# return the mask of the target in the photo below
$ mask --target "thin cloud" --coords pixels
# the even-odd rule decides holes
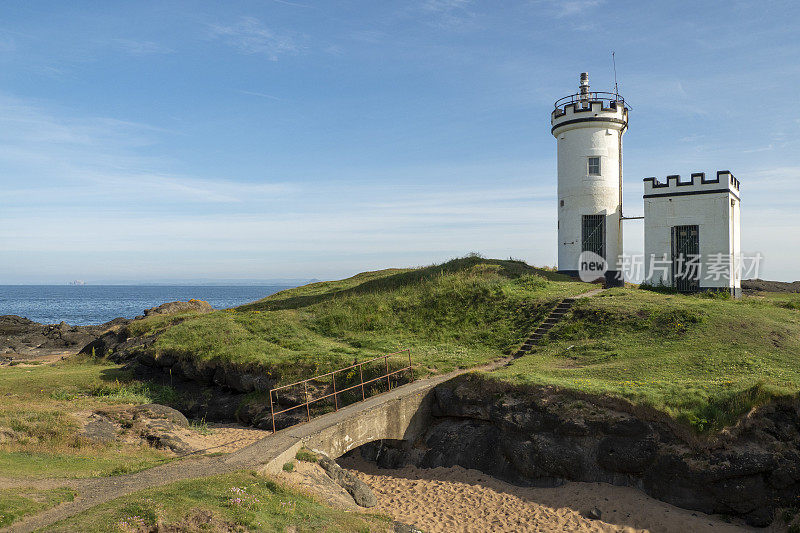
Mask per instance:
[[[287,0],[272,0],[273,2],[291,6],[295,7],[308,8],[312,8],[312,6],[289,1]]]
[[[202,177],[182,175],[163,171],[166,162],[148,155],[142,149],[157,143],[159,134],[173,135],[177,133],[144,124],[104,117],[75,117],[51,112],[39,105],[0,95],[0,185],[3,189],[4,206],[28,209],[22,218],[30,217],[31,210],[50,209],[54,206],[73,205],[92,210],[99,205],[125,205],[132,209],[145,208],[150,209],[185,203],[233,204],[271,200],[292,193],[294,186],[280,182],[245,182],[224,177]]]
[[[143,41],[128,39],[121,39],[119,38],[112,41],[119,49],[131,56],[143,56],[157,54],[165,54],[175,52],[173,50],[151,41]]]
[[[602,4],[605,0],[533,0],[532,5],[544,6],[549,11],[557,18],[573,17],[585,14],[592,9]]]
[[[282,99],[276,96],[264,93],[252,91],[242,90],[237,90],[238,93],[247,95],[254,96],[281,101]]]
[[[443,29],[457,31],[463,31],[475,27],[476,14],[469,9],[474,2],[471,0],[425,0],[421,6],[422,11],[429,16],[428,22],[429,24]]]
[[[282,55],[300,52],[301,47],[292,36],[276,32],[268,28],[258,19],[254,17],[243,17],[238,22],[228,25],[211,25],[210,29],[212,37],[220,39],[228,45],[236,49],[241,53],[250,55],[255,54],[263,55],[272,61],[277,61]]]

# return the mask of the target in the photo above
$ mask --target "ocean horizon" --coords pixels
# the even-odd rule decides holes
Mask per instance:
[[[194,299],[207,301],[216,309],[225,309],[255,301],[280,291],[297,286],[299,284],[271,285],[169,285],[155,284],[151,285],[0,285],[0,315],[17,315],[42,324],[53,324],[65,322],[71,325],[84,325],[101,324],[118,317],[131,318],[142,315],[144,310],[167,302]]]

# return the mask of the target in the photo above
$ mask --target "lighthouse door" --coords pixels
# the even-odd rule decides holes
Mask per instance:
[[[683,226],[673,226],[672,231],[672,269],[673,285],[679,292],[691,292],[699,290],[699,270],[694,263],[699,257],[699,225],[685,225]]]
[[[601,214],[599,215],[582,215],[582,252],[590,251],[605,259],[605,216]]]

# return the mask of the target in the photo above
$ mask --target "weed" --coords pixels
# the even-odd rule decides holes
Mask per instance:
[[[286,472],[293,472],[295,468],[294,462],[287,462],[283,464],[282,469]]]
[[[305,448],[301,448],[296,454],[296,459],[302,461],[315,463],[318,462],[319,458],[317,454]]]

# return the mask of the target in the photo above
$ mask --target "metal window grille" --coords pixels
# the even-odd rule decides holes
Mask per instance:
[[[700,272],[696,269],[687,268],[687,264],[694,258],[699,258],[699,225],[685,225],[672,227],[672,271],[673,285],[679,292],[691,292],[699,290],[699,278]]]
[[[605,259],[605,215],[582,215],[582,251],[591,251]]]
[[[601,175],[601,157],[588,157],[588,175]]]

